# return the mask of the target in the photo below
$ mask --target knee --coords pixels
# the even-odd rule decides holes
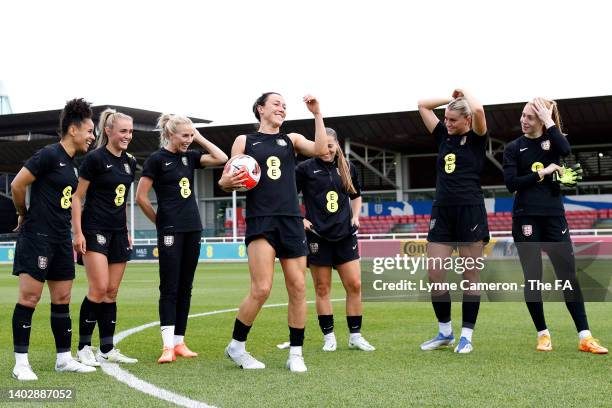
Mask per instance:
[[[117,297],[119,288],[118,286],[115,286],[107,288],[106,293],[106,300],[112,302],[116,302]]]
[[[301,281],[292,282],[288,284],[287,285],[287,289],[289,298],[293,300],[300,300],[305,299],[305,285],[303,280],[299,280]]]
[[[347,295],[358,296],[361,294],[361,281],[360,279],[356,279],[347,283],[346,288]]]
[[[40,294],[28,293],[21,293],[19,296],[18,303],[24,306],[31,308],[35,308],[40,300],[41,296]]]
[[[317,282],[315,286],[316,296],[320,298],[325,298],[329,297],[330,292],[331,288],[331,282],[319,282],[321,281]]]
[[[251,290],[251,297],[256,300],[259,304],[263,304],[268,298],[270,294],[271,290],[271,285],[265,284],[261,285],[253,285],[252,289]]]
[[[66,292],[59,293],[55,293],[52,297],[52,302],[56,304],[69,304],[71,299],[71,295],[70,291],[66,291]]]
[[[88,291],[88,296],[89,300],[96,303],[100,303],[104,301],[107,292],[105,289],[97,287],[90,287]]]

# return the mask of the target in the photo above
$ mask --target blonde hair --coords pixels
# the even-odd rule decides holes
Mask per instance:
[[[471,109],[466,98],[462,97],[457,98],[452,100],[447,106],[447,110],[458,111],[463,117],[471,117],[472,113]]]
[[[338,142],[337,132],[331,128],[325,128],[327,135],[333,137],[337,145],[336,155],[338,159],[338,168],[341,179],[342,184],[345,191],[350,194],[354,194],[357,192],[353,184],[352,179],[350,172],[350,166],[344,155],[344,154]]]
[[[183,125],[189,125],[193,127],[193,122],[187,117],[178,115],[168,114],[162,114],[159,118],[157,123],[157,127],[160,131],[160,147],[166,147],[169,143],[169,139],[171,134],[177,133],[178,126]]]
[[[133,118],[130,116],[122,113],[110,108],[106,108],[100,115],[98,125],[98,137],[96,141],[95,148],[106,146],[108,143],[109,139],[105,129],[106,128],[112,129],[116,120],[120,119],[124,119],[129,120],[133,122]]]

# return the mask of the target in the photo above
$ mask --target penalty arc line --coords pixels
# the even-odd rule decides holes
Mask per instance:
[[[200,401],[194,400],[171,391],[164,389],[140,379],[122,368],[117,363],[106,363],[102,362],[101,367],[103,372],[134,389],[162,400],[173,403],[179,406],[190,408],[216,408],[216,407]],[[113,337],[115,345],[129,336],[154,326],[159,326],[160,322],[156,321],[122,331]],[[192,318],[233,312],[237,312],[239,308],[231,308],[189,315],[188,317]],[[272,308],[288,306],[287,302],[280,304],[276,304],[264,305],[263,308]],[[343,301],[346,299],[331,299],[332,302]],[[307,301],[306,304],[313,304],[315,301]]]

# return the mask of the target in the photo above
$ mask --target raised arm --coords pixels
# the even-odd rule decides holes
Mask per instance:
[[[303,99],[309,111],[313,114],[315,121],[315,141],[313,142],[307,139],[303,135],[296,133],[291,133],[288,135],[292,142],[296,151],[296,152],[308,157],[315,157],[323,155],[327,152],[326,133],[322,114],[321,114],[319,102],[313,95],[306,95]]]
[[[228,159],[227,155],[218,147],[213,143],[208,140],[196,129],[195,131],[194,141],[205,149],[209,153],[201,155],[200,164],[203,166],[212,166],[224,164]]]
[[[487,131],[486,119],[484,109],[481,103],[469,92],[465,90],[461,89],[455,89],[452,96],[455,98],[464,97],[467,101],[471,111],[472,111],[472,127],[475,133],[480,136],[484,136]]]
[[[11,183],[12,198],[18,217],[18,223],[14,231],[18,231],[23,223],[26,212],[26,206],[25,202],[27,187],[33,183],[36,179],[29,169],[23,166]]]
[[[560,129],[557,127],[555,122],[552,117],[553,107],[547,108],[545,104],[545,100],[542,98],[535,98],[532,102],[536,114],[545,127],[551,141],[552,149],[557,152],[560,156],[564,157],[570,154],[571,148],[567,138],[562,134]]]
[[[82,204],[88,188],[90,181],[81,177],[79,177],[78,185],[76,191],[72,196],[71,212],[72,216],[71,219],[73,231],[73,249],[78,253],[85,254],[86,250],[86,241],[82,231],[81,214],[82,216]]]
[[[156,224],[156,213],[152,205],[148,196],[153,184],[153,181],[150,177],[142,176],[139,181],[137,188],[136,195],[136,201],[139,206],[147,218],[154,224]]]
[[[419,113],[429,133],[433,133],[433,131],[439,122],[438,118],[433,111],[434,109],[448,104],[453,99],[449,98],[429,98],[429,99],[418,100],[418,107]]]

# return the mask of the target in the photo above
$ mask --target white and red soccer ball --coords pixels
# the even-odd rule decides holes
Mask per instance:
[[[226,163],[225,170],[230,172],[232,175],[244,169],[246,173],[243,187],[236,190],[242,192],[250,190],[258,184],[261,174],[260,166],[254,158],[248,155],[241,154],[233,157]]]

